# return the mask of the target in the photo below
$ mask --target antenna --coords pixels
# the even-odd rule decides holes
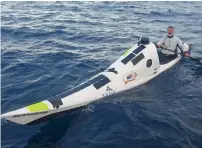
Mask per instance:
[[[141,33],[139,40],[140,41],[141,41],[142,35]]]

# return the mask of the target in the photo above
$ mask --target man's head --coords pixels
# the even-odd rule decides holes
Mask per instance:
[[[167,30],[168,34],[168,36],[173,36],[174,34],[174,27],[172,26],[168,26]]]

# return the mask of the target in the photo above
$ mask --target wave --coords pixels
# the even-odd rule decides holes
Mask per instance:
[[[149,15],[156,16],[161,16],[166,17],[173,16],[171,17],[184,16],[194,16],[197,14],[193,12],[187,13],[182,12],[184,13],[177,12],[169,9],[165,12],[155,11],[150,11]]]
[[[71,35],[73,34],[60,29],[55,29],[54,31],[48,30],[47,31],[39,29],[32,29],[28,27],[12,28],[5,27],[1,27],[1,31],[2,35],[8,36],[8,35],[16,37],[19,36],[22,38],[26,39],[30,38],[47,37],[51,37],[49,36],[55,37],[63,35]]]

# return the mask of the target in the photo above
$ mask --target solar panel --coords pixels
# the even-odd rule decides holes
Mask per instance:
[[[134,58],[131,62],[134,64],[132,65],[135,65],[141,61],[143,58],[144,60],[144,55],[142,53],[140,54]]]
[[[110,82],[110,81],[106,76],[105,78],[99,81],[94,84],[93,84],[96,89],[98,89],[104,86]]]
[[[128,62],[132,60],[135,56],[132,52],[131,54],[130,54],[125,58],[121,61],[122,63],[126,65]]]
[[[133,53],[137,54],[141,52],[145,47],[146,46],[142,45],[140,46],[133,51]]]
[[[110,81],[106,76],[102,75],[98,75],[98,76],[92,79],[87,82],[83,83],[79,85],[74,88],[73,88],[68,91],[62,93],[56,96],[52,97],[52,99],[60,99],[72,94],[81,90],[93,84],[93,86],[97,89],[98,89],[110,82]],[[55,101],[51,101],[51,103],[52,103],[54,107],[60,107],[57,105],[62,105],[61,102],[58,102],[62,100],[56,100],[56,103]]]

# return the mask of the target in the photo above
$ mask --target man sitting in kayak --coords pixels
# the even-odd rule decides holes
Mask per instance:
[[[173,26],[169,26],[167,29],[168,34],[164,37],[159,40],[157,44],[157,47],[162,49],[162,50],[159,54],[159,59],[164,59],[169,62],[171,60],[172,60],[177,57],[177,48],[179,48],[180,49],[182,54],[186,55],[184,56],[189,56],[188,52],[185,52],[184,47],[183,43],[180,39],[180,38],[174,35],[174,28]]]

